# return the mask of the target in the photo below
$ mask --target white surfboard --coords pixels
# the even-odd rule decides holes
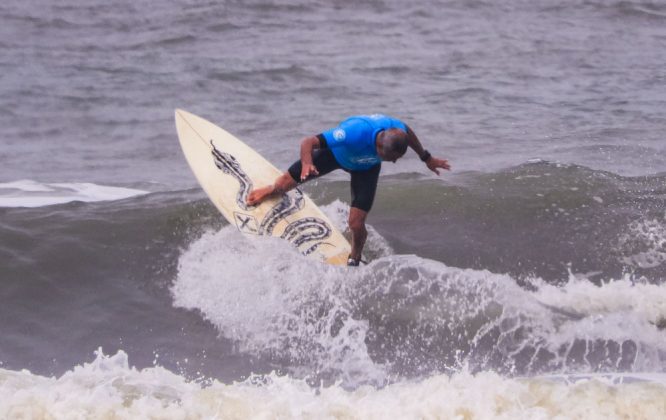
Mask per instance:
[[[175,112],[175,120],[180,143],[186,158],[197,179],[211,200],[228,221],[242,232],[249,235],[268,235],[284,238],[296,246],[301,253],[335,265],[345,265],[351,248],[349,243],[314,203],[297,188],[279,197],[272,198],[257,206],[246,206],[246,197],[253,188],[271,184],[283,173],[248,146],[226,131],[206,120],[178,108]]]

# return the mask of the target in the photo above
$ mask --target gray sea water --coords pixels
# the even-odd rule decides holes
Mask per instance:
[[[0,4],[0,336],[0,401],[0,418],[34,404],[62,419],[109,404],[117,416],[131,416],[177,406],[189,417],[203,417],[199,394],[180,381],[212,386],[211,407],[249,387],[262,395],[239,397],[240,407],[268,400],[280,407],[280,395],[290,395],[286,417],[307,416],[311,402],[300,389],[322,383],[340,392],[396,384],[405,387],[387,390],[390,402],[446,389],[436,381],[458,381],[455,390],[503,389],[502,398],[512,398],[515,378],[562,374],[651,374],[666,375],[666,4],[659,1],[574,0],[444,1],[146,1],[8,1]],[[413,155],[383,166],[366,255],[371,264],[354,271],[314,265],[280,243],[245,239],[224,221],[200,190],[180,150],[174,124],[174,108],[183,108],[224,127],[285,170],[296,158],[300,139],[330,128],[349,115],[382,112],[405,120],[434,155],[449,159],[454,171],[436,177]],[[344,231],[349,199],[348,182],[341,172],[304,188]],[[457,413],[463,397],[445,399],[450,406],[423,406],[404,415]],[[322,393],[319,404],[347,404],[367,417],[382,411]],[[654,414],[666,409],[664,388],[639,388],[636,402],[656,391]],[[610,386],[585,405],[598,414],[618,390]],[[65,395],[93,391],[98,395],[94,403],[57,404]],[[533,417],[531,398],[516,404],[512,418]],[[553,400],[548,412],[570,414],[570,402]],[[114,402],[134,394],[136,413]],[[480,410],[498,400],[480,393],[475,401]],[[54,374],[58,398],[40,385]],[[646,417],[637,402],[630,413]]]
[[[1,72],[3,164],[0,179],[81,180],[126,183],[152,181],[183,186],[193,184],[173,137],[173,108],[180,107],[209,118],[242,138],[278,165],[290,164],[298,139],[332,126],[345,117],[356,113],[383,112],[405,119],[435,153],[450,158],[457,171],[475,170],[492,171],[537,158],[578,164],[626,175],[654,174],[666,170],[663,130],[666,93],[666,11],[660,2],[602,1],[444,1],[293,2],[289,1],[145,2],[60,2],[8,1],[1,6]],[[390,171],[407,172],[423,169],[415,161]]]

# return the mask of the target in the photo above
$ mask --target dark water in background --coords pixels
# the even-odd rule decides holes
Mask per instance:
[[[75,180],[128,183],[147,180],[186,187],[193,183],[174,138],[173,109],[177,106],[210,119],[241,137],[279,166],[292,162],[297,139],[323,130],[354,113],[383,112],[406,119],[432,151],[451,159],[455,170],[496,170],[536,158],[572,163],[629,175],[665,172],[664,111],[666,107],[666,10],[662,2],[594,1],[511,1],[505,2],[429,1],[311,2],[280,1],[172,2],[5,2],[0,7],[2,50],[0,69],[2,160],[0,179]],[[389,172],[422,171],[418,161],[412,158]]]
[[[108,353],[122,348],[136,366],[162,365],[189,378],[204,376],[230,381],[276,369],[298,377],[342,381],[344,385],[373,384],[454,371],[466,364],[474,371],[494,370],[508,376],[566,372],[664,372],[666,357],[665,319],[666,239],[666,5],[660,2],[511,0],[507,2],[287,1],[209,2],[4,2],[0,7],[0,181],[83,182],[142,189],[152,194],[117,201],[0,208],[1,361],[3,368],[58,375],[88,359],[99,345]],[[353,113],[384,112],[405,119],[434,154],[450,159],[455,171],[435,179],[413,155],[385,168],[370,223],[375,230],[367,249],[373,263],[353,273],[312,265],[275,242],[249,243],[228,227],[197,187],[179,149],[172,115],[176,106],[201,115],[242,138],[281,168],[293,162],[300,137],[320,132]],[[349,186],[337,174],[305,189],[333,215],[346,210]],[[30,194],[4,185],[2,197]]]

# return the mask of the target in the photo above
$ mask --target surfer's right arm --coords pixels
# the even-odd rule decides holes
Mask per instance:
[[[319,149],[321,145],[319,138],[315,136],[310,136],[302,140],[301,144],[300,153],[302,168],[300,177],[301,181],[305,181],[309,176],[315,176],[319,174],[317,168],[313,163],[313,159],[312,154],[314,149]]]
[[[440,168],[447,170],[451,169],[450,165],[446,159],[440,159],[433,156],[425,149],[424,149],[414,131],[407,125],[408,144],[416,153],[419,157],[426,165],[429,169],[438,175],[441,173],[437,170]]]

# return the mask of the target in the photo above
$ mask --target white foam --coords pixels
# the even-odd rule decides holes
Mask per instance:
[[[218,232],[208,232],[189,246],[180,257],[177,277],[172,288],[175,305],[199,311],[244,352],[259,355],[268,353],[294,368],[291,373],[299,375],[299,366],[304,375],[314,372],[342,380],[346,386],[384,383],[389,378],[395,378],[392,364],[407,361],[421,350],[436,353],[431,360],[440,369],[455,369],[467,360],[476,368],[495,368],[499,356],[506,369],[513,370],[520,357],[531,354],[525,369],[551,372],[619,369],[661,371],[666,361],[666,338],[658,328],[666,317],[666,287],[633,281],[628,277],[598,287],[586,279],[571,278],[566,284],[555,286],[536,278],[532,282],[533,290],[522,288],[511,277],[484,271],[449,267],[439,262],[408,255],[392,255],[386,241],[377,234],[368,242],[369,252],[379,256],[370,265],[352,269],[314,264],[278,238],[244,237],[230,226]],[[410,328],[388,343],[395,351],[387,358],[371,355],[368,345],[370,329],[368,314],[374,319],[375,328],[389,328],[414,320]],[[409,340],[426,343],[452,333],[461,338],[460,347],[469,348],[460,361],[443,366],[436,360],[447,357],[437,346],[413,349]],[[324,208],[334,223],[341,225],[346,219],[344,204],[335,203]],[[596,354],[595,340],[614,343],[602,344],[602,351],[610,352],[601,361]],[[629,340],[635,348],[612,350]],[[581,340],[592,347],[575,350],[574,345]],[[455,350],[456,343],[441,343]],[[544,352],[550,355],[547,363],[542,357]]]
[[[584,317],[594,318],[599,320],[615,314],[634,318],[643,325],[656,324],[666,319],[666,286],[634,280],[627,274],[624,278],[607,282],[603,282],[598,287],[587,279],[571,276],[567,283],[557,286],[550,285],[540,280],[535,280],[533,284],[539,288],[534,295],[538,301]],[[624,336],[629,336],[635,332],[625,331]]]
[[[140,370],[130,367],[127,355],[121,351],[112,356],[106,356],[99,351],[94,361],[77,367],[58,378],[35,375],[27,371],[0,370],[0,418],[63,419],[108,418],[126,419],[145,418],[303,419],[320,418],[375,419],[390,418],[413,419],[419,418],[532,419],[572,418],[599,419],[659,419],[666,415],[666,376],[651,375],[648,380],[617,381],[601,377],[507,379],[489,372],[473,375],[463,372],[451,376],[439,375],[415,382],[401,382],[378,389],[368,386],[349,391],[337,385],[314,389],[301,380],[273,374],[249,379],[240,383],[224,384],[214,380],[206,386],[191,382],[159,366]]]
[[[620,258],[620,261],[630,266],[642,268],[654,268],[666,264],[666,211],[662,217],[636,220],[630,223],[626,233],[620,236],[619,241],[619,247],[623,252],[624,255]]]
[[[172,288],[175,305],[198,310],[227,337],[235,340],[242,351],[253,353],[274,352],[295,366],[304,365],[308,370],[333,371],[344,375],[356,375],[378,381],[383,380],[383,373],[370,359],[364,341],[368,326],[366,320],[355,320],[350,317],[349,303],[340,297],[339,290],[356,277],[348,269],[313,263],[279,238],[261,237],[254,238],[241,235],[229,225],[219,232],[207,232],[180,257],[177,279]],[[330,331],[339,321],[341,326],[334,336]]]
[[[242,351],[256,354],[271,352],[289,363],[296,370],[302,365],[304,372],[317,372],[334,375],[349,384],[364,382],[381,383],[385,381],[385,371],[381,365],[371,360],[365,341],[369,321],[363,319],[354,319],[346,291],[370,271],[365,267],[350,269],[313,263],[280,238],[242,236],[234,227],[228,226],[218,232],[208,232],[190,246],[179,258],[178,276],[172,288],[175,306],[198,310],[227,337],[233,339]],[[322,209],[340,230],[345,231],[349,209],[347,205],[337,201]],[[372,256],[385,255],[391,251],[385,240],[370,227],[366,248]]]
[[[0,183],[0,207],[38,207],[65,203],[75,201],[90,202],[118,200],[140,195],[147,194],[147,191],[120,187],[104,186],[91,183],[40,183],[29,179],[5,183]]]

